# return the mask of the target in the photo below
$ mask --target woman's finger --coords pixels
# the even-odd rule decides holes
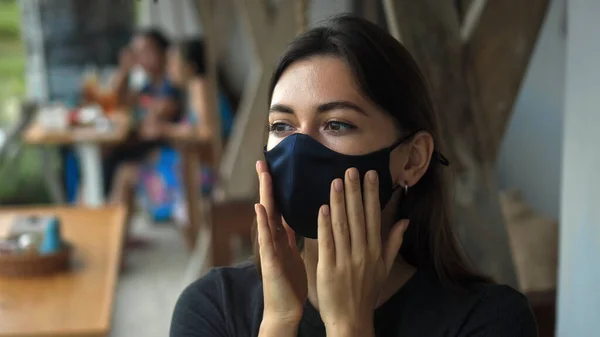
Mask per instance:
[[[268,224],[267,215],[266,211],[263,205],[259,204],[255,204],[255,210],[257,222],[258,239],[259,247],[259,254],[262,260],[273,259],[274,257],[274,247]]]
[[[375,258],[381,256],[381,209],[379,197],[379,185],[377,172],[373,170],[369,170],[365,176],[364,181],[364,204],[367,236],[368,248]]]
[[[268,172],[265,172],[265,168],[261,168],[260,171],[259,185],[260,195],[260,204],[263,205],[266,210],[268,220],[268,224],[272,237],[274,241],[283,236],[284,232],[281,222],[281,216],[275,205],[272,189],[272,183],[270,175]]]
[[[392,228],[387,239],[387,240],[383,254],[383,258],[386,269],[386,273],[389,274],[403,242],[403,237],[409,224],[409,220],[404,219],[397,222]]]
[[[338,262],[348,257],[350,253],[350,244],[349,231],[347,219],[344,192],[343,180],[338,178],[333,181],[331,185],[330,200],[330,210],[333,236],[336,253],[335,255]]]
[[[300,255],[296,244],[295,233],[293,229],[287,224],[283,218],[284,217],[281,217],[282,225],[287,235],[288,243],[288,244],[291,250],[294,254]]]
[[[324,205],[319,209],[318,220],[318,263],[322,263],[326,266],[330,266],[334,265],[335,261],[335,245],[333,237],[331,221],[330,210],[329,206]]]
[[[350,232],[350,244],[352,253],[355,257],[364,256],[367,243],[365,223],[365,215],[362,198],[361,185],[359,171],[355,168],[351,168],[346,171],[344,180],[345,186],[345,201],[349,232]]]

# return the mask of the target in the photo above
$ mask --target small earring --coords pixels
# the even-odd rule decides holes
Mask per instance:
[[[404,193],[404,195],[407,195],[408,193],[408,189],[409,187],[407,182],[406,181],[403,187]]]

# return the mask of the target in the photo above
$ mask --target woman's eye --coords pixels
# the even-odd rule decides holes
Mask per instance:
[[[357,128],[355,126],[350,124],[338,121],[331,121],[326,124],[325,129],[328,130],[336,132],[342,132]]]
[[[285,123],[279,122],[275,122],[277,123],[271,123],[269,126],[269,131],[273,133],[283,133],[285,132],[292,131],[293,127],[290,125]]]

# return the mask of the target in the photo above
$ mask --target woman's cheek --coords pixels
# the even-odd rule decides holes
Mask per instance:
[[[267,151],[271,150],[273,148],[283,140],[283,138],[271,136],[269,136],[267,142]]]

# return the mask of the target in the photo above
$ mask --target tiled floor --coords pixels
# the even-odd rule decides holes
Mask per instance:
[[[132,337],[136,336],[153,337],[163,337],[168,336],[169,326],[172,312],[178,296],[185,286],[182,281],[187,261],[187,253],[177,230],[173,225],[150,225],[142,217],[138,217],[134,223],[134,232],[137,236],[149,239],[151,244],[149,247],[138,248],[129,251],[127,258],[127,269],[121,275],[116,296],[116,303],[113,321],[112,337]]]
[[[134,236],[150,240],[150,246],[128,250],[126,270],[121,274],[115,299],[116,300],[111,337],[164,337],[168,335],[172,312],[178,297],[187,284],[183,284],[184,275],[188,260],[188,253],[183,245],[183,241],[177,228],[172,225],[151,225],[144,216],[137,216],[134,222],[133,227]],[[236,257],[237,262],[247,259],[250,253],[250,247],[242,247]]]

